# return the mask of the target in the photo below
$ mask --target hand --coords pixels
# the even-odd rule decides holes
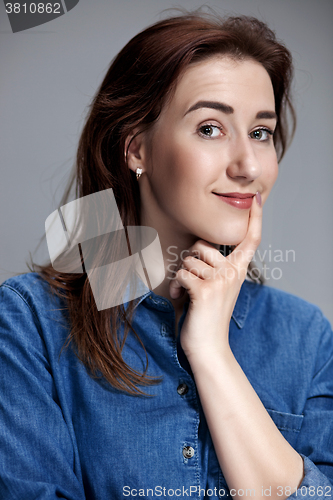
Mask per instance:
[[[222,256],[218,250],[204,240],[198,240],[190,249],[192,255],[188,256],[183,260],[183,264],[170,284],[170,297],[176,299],[180,297],[185,288],[190,296],[190,305],[181,332],[181,345],[190,363],[191,357],[205,353],[229,350],[229,341],[228,336],[230,320],[238,297],[241,286],[246,276],[248,267],[261,240],[262,210],[254,196],[251,206],[248,229],[245,237],[232,253],[226,257]]]

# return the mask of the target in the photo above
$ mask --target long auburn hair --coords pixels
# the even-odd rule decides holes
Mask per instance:
[[[278,119],[273,141],[280,161],[283,156],[295,129],[295,115],[290,99],[290,90],[292,75],[292,63],[291,54],[264,23],[255,18],[244,16],[222,18],[195,12],[182,14],[160,21],[144,30],[129,41],[112,62],[103,81],[92,102],[79,142],[76,160],[76,171],[71,179],[60,205],[68,201],[71,186],[75,185],[76,199],[112,187],[124,227],[140,225],[140,196],[135,174],[127,167],[125,156],[125,140],[137,126],[141,131],[150,129],[158,118],[165,102],[172,95],[178,80],[189,65],[218,54],[229,56],[237,60],[252,59],[262,64],[270,76],[274,91],[276,111]],[[69,315],[71,328],[67,344],[72,344],[77,355],[94,377],[104,377],[113,387],[134,395],[145,394],[140,387],[156,383],[160,380],[147,375],[148,359],[146,353],[146,367],[142,374],[126,364],[122,357],[122,350],[128,333],[132,332],[146,350],[131,325],[135,303],[131,301],[126,311],[123,305],[98,312],[86,273],[74,274],[57,272],[50,264],[34,267],[48,283],[55,294],[64,298]],[[122,322],[124,326],[123,338],[119,338],[119,326]]]

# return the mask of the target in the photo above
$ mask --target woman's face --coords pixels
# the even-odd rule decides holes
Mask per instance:
[[[264,203],[277,177],[278,171],[277,159],[272,136],[276,123],[274,95],[271,80],[263,66],[253,60],[237,61],[224,57],[213,57],[189,67],[180,80],[172,98],[165,106],[150,135],[143,166],[144,174],[139,182],[142,205],[142,223],[154,226],[159,232],[172,230],[177,233],[206,240],[210,243],[232,245],[237,244],[246,236],[251,202],[252,197],[259,190]]]

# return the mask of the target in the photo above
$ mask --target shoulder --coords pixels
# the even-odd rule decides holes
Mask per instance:
[[[268,318],[272,317],[284,319],[284,321],[291,321],[297,319],[298,322],[304,322],[320,320],[321,321],[324,317],[319,307],[299,297],[287,292],[264,285],[260,285],[247,281],[243,285],[250,298],[250,312],[264,315]]]
[[[46,281],[37,273],[32,272],[30,273],[22,274],[8,279],[1,284],[0,287],[1,290],[10,290],[23,298],[28,300],[32,297],[38,298],[36,297],[42,298],[45,293],[50,293],[50,287]]]
[[[61,301],[52,290],[52,289],[45,279],[43,279],[38,273],[28,273],[13,277],[7,280],[0,285],[0,310],[2,314],[9,306],[13,307],[15,304],[23,310],[30,310],[34,315],[39,316],[49,311],[61,306]]]
[[[319,307],[299,297],[284,291],[246,281],[243,285],[244,291],[244,295],[248,295],[248,311],[246,320],[246,324],[249,329],[256,328],[260,330],[264,335],[267,342],[276,342],[276,338],[285,345],[309,356],[320,349],[323,359],[327,358],[333,354],[333,334],[331,324],[323,314]]]
[[[29,339],[44,338],[48,335],[52,335],[55,340],[58,335],[63,338],[64,329],[68,332],[68,324],[65,302],[56,295],[52,290],[50,286],[41,276],[36,273],[28,273],[8,279],[0,285],[0,328],[3,336],[7,332],[11,337]]]

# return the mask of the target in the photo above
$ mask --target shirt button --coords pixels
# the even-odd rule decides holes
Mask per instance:
[[[161,334],[162,336],[166,336],[167,334],[167,328],[166,324],[162,323],[161,326]]]
[[[188,391],[188,386],[184,383],[182,383],[178,386],[177,391],[179,395],[185,395]]]
[[[184,457],[188,459],[188,458],[192,458],[194,455],[194,451],[193,447],[189,446],[185,446],[182,452]]]

